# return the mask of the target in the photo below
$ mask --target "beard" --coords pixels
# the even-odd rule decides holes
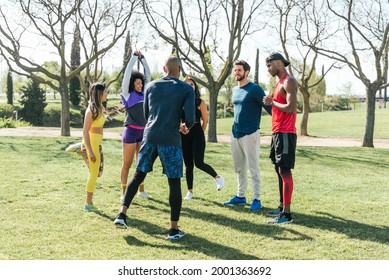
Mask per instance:
[[[246,78],[245,77],[244,75],[242,76],[237,76],[235,77],[236,81],[241,81]]]

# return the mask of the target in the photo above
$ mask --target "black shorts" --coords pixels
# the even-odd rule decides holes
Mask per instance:
[[[274,164],[280,167],[291,169],[293,169],[295,164],[295,153],[296,149],[297,135],[292,133],[276,133],[272,135],[270,155],[269,156]]]

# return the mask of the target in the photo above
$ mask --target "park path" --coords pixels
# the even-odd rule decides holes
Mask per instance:
[[[324,137],[313,137],[299,136],[297,142],[297,146],[309,146],[332,147],[361,147],[362,143],[362,139],[346,138]],[[60,137],[60,128],[46,127],[21,127],[17,128],[0,128],[0,136],[26,136],[49,137]],[[105,128],[104,134],[104,138],[115,139],[121,140],[121,132],[115,132]],[[374,146],[377,148],[385,148],[389,149],[389,139],[374,139]],[[230,135],[218,135],[218,143],[230,143]],[[71,129],[71,137],[82,137],[82,129]],[[269,145],[271,140],[271,136],[261,136],[261,143]]]

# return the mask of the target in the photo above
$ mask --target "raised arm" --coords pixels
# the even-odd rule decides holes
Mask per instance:
[[[144,73],[146,81],[146,84],[151,81],[151,74],[149,66],[146,59],[142,54],[141,56],[141,60],[140,60],[144,68]]]
[[[138,58],[138,55],[134,53],[131,58],[127,65],[126,70],[125,70],[122,82],[121,91],[121,95],[125,98],[123,99],[127,100],[129,96],[129,85],[131,77],[132,70]]]

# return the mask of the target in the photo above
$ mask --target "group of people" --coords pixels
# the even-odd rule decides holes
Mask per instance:
[[[144,190],[144,181],[147,175],[153,168],[154,161],[159,157],[163,168],[163,173],[168,177],[169,192],[170,218],[171,224],[167,239],[173,240],[181,238],[186,234],[178,226],[182,203],[181,180],[184,163],[188,191],[184,199],[189,200],[193,198],[193,170],[195,166],[213,177],[218,191],[224,187],[224,179],[208,164],[204,163],[205,141],[204,132],[207,126],[208,118],[206,104],[200,97],[200,91],[194,78],[187,76],[183,82],[179,79],[182,67],[179,58],[170,56],[163,67],[165,77],[150,82],[150,71],[146,60],[140,51],[135,51],[128,64],[124,74],[121,91],[122,102],[126,109],[125,125],[122,136],[123,149],[123,162],[121,170],[122,205],[114,223],[118,227],[127,228],[127,211],[139,189],[138,197],[151,198]],[[262,108],[272,115],[272,137],[270,157],[274,165],[278,179],[280,196],[280,206],[266,214],[275,217],[268,222],[281,224],[292,222],[290,207],[293,188],[293,181],[291,170],[294,166],[296,145],[297,82],[285,69],[290,63],[279,53],[273,53],[266,58],[266,65],[269,73],[280,78],[272,95],[267,97],[260,86],[248,81],[251,66],[241,59],[234,63],[234,74],[238,84],[233,90],[234,118],[231,140],[231,152],[235,170],[238,178],[238,190],[236,195],[223,205],[246,205],[245,195],[248,184],[247,168],[250,170],[253,194],[250,211],[258,211],[263,208],[260,200],[261,190],[261,180],[259,168],[260,142],[259,132]],[[107,98],[107,90],[104,84],[96,83],[90,86],[89,94],[90,98],[84,121],[83,139],[89,171],[89,175],[86,187],[87,197],[84,211],[97,211],[92,200],[97,177],[101,175],[103,166],[102,141],[102,133],[105,116],[103,103]],[[134,176],[127,185],[128,174],[135,155],[137,164]],[[138,59],[143,66],[144,74],[131,70]]]

